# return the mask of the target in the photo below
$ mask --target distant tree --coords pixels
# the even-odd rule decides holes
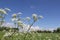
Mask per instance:
[[[55,30],[53,30],[53,33],[60,33],[60,27]]]
[[[37,30],[38,33],[53,33],[51,31],[47,30],[41,31],[43,30]]]
[[[57,28],[57,32],[59,32],[60,34],[60,28]]]

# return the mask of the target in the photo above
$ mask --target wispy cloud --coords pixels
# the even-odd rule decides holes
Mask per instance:
[[[13,28],[14,26],[14,24],[12,23],[3,23],[3,25],[1,26]]]

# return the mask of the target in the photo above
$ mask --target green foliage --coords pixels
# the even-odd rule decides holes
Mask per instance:
[[[0,31],[5,31],[3,30],[8,31],[10,30],[15,32],[19,30],[18,28],[14,28],[4,27],[0,27]]]
[[[52,32],[48,30],[49,31],[45,30],[43,31],[39,30],[36,32],[32,32],[28,33],[35,22],[40,19],[44,17],[43,16],[39,16],[36,14],[32,14],[33,21],[29,26],[29,27],[26,32],[25,34],[23,30],[22,34],[21,32],[17,32],[19,31],[19,27],[21,27],[23,29],[24,26],[25,28],[25,20],[21,19],[20,17],[21,13],[13,14],[12,17],[12,21],[14,22],[15,28],[3,27],[2,28],[2,24],[6,21],[4,20],[7,12],[6,13],[5,9],[0,9],[0,40],[60,40],[60,28],[56,28],[58,29],[53,31],[55,32],[53,34]],[[26,22],[30,21],[30,17],[24,18],[29,21]],[[17,25],[17,29],[16,27]],[[9,10],[9,9],[8,8],[8,10]]]
[[[25,33],[19,33],[15,32],[12,36],[8,36],[7,38],[7,36],[2,39],[3,40],[56,40],[60,40],[60,33],[34,33],[36,32],[27,33],[27,34],[26,38],[25,36]],[[0,32],[0,39],[3,37],[4,33],[2,32]],[[23,38],[25,37],[25,38],[25,39]]]
[[[52,31],[47,30],[41,31],[43,30],[38,30],[35,32],[42,33],[52,33]]]
[[[60,33],[60,28],[56,28],[58,29],[54,30],[54,33]]]
[[[1,32],[0,30],[0,40],[1,40],[1,39],[5,33],[6,32]]]

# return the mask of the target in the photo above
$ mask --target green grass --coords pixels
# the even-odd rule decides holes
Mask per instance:
[[[27,34],[26,38],[24,33],[15,33],[11,36],[3,38],[3,40],[56,40],[60,40],[60,33],[27,33]],[[2,32],[0,32],[0,39],[3,37],[4,33]],[[25,38],[26,39],[24,39],[24,38]]]
[[[1,40],[2,36],[3,37],[4,34],[5,33],[0,31],[0,40]]]

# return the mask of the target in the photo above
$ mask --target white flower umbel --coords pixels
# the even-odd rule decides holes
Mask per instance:
[[[9,36],[10,36],[14,33],[10,32],[6,32],[8,33],[5,33],[4,37]]]
[[[21,24],[23,22],[21,21],[17,21],[18,24]]]
[[[5,10],[10,11],[12,10],[8,8],[4,8],[6,9]]]
[[[30,17],[26,17],[26,20],[30,21]]]
[[[41,14],[38,18],[40,19],[44,18]]]
[[[32,16],[35,22],[36,20],[37,22],[38,18],[36,14],[32,14]]]
[[[49,38],[48,40],[53,40]]]
[[[19,19],[15,18],[12,18],[12,21],[17,21]]]
[[[15,33],[15,36],[18,36],[19,34],[20,33]]]
[[[0,9],[0,14],[6,14],[7,13],[4,9]]]
[[[19,26],[23,28],[23,22],[21,21],[17,21],[18,25]]]
[[[19,12],[17,13],[20,15],[23,13]]]
[[[12,16],[13,18],[17,18],[15,17],[18,15],[14,14]]]

